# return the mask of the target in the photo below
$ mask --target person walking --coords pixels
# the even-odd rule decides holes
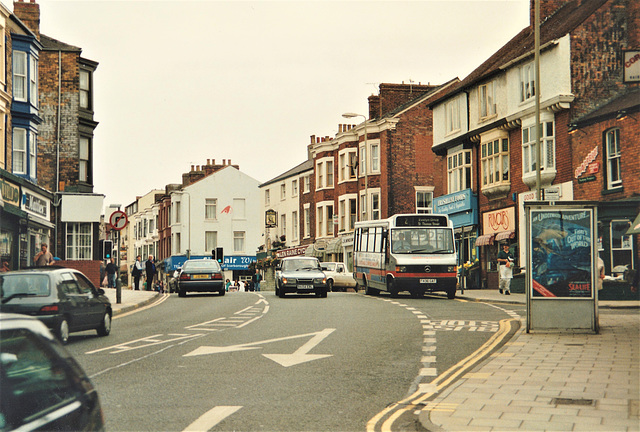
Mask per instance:
[[[141,261],[141,255],[136,256],[136,260],[133,265],[132,271],[132,275],[134,283],[134,290],[139,290],[140,279],[143,272],[143,265]]]
[[[36,266],[45,266],[53,264],[54,260],[52,254],[48,250],[48,245],[45,243],[41,243],[41,251],[37,254],[36,254],[34,258],[34,262]]]
[[[260,290],[260,282],[262,279],[262,277],[258,269],[257,270],[256,268],[255,273],[252,278],[253,285],[254,291],[259,292]]]
[[[146,281],[146,289],[149,290],[153,290],[153,280],[156,273],[156,268],[154,262],[154,256],[149,254],[148,259],[145,263]]]
[[[115,263],[115,259],[112,257],[107,265],[105,270],[107,275],[108,285],[109,288],[116,288],[116,278],[117,268]]]
[[[513,264],[514,260],[513,256],[510,251],[508,243],[502,244],[502,250],[498,253],[497,260],[499,268],[499,293],[501,294],[504,292],[505,295],[510,295],[510,285],[513,275]]]

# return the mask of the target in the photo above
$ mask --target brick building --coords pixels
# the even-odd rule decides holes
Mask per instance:
[[[441,211],[450,212],[455,221],[459,210],[446,206],[461,194],[476,197],[481,217],[476,225],[469,221],[457,221],[457,226],[467,233],[465,261],[479,259],[481,276],[469,281],[473,287],[497,287],[497,242],[508,242],[524,265],[524,202],[536,198],[537,183],[535,108],[536,95],[540,98],[541,145],[540,188],[558,194],[561,200],[586,200],[598,202],[600,252],[609,274],[616,265],[638,268],[638,243],[624,234],[640,209],[640,165],[637,156],[638,87],[640,73],[625,79],[626,63],[638,53],[638,3],[624,0],[558,1],[541,1],[540,36],[540,83],[536,83],[534,60],[534,27],[529,25],[444,96],[433,103],[434,152],[448,165],[442,176],[446,183],[448,195],[435,199],[442,201]]]

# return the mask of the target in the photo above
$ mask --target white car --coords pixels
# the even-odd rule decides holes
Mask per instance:
[[[335,291],[337,290],[344,291],[348,288],[354,288],[357,292],[358,284],[354,278],[352,273],[348,271],[346,266],[344,263],[334,262],[323,262],[321,265],[324,273],[325,273],[327,281],[327,286],[329,291]]]

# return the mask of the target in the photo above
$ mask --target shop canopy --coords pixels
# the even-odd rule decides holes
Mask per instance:
[[[625,235],[640,234],[640,214],[638,214],[638,215],[630,227],[627,231]]]
[[[492,245],[494,240],[494,234],[488,234],[490,235],[485,235],[479,236],[476,240],[475,244],[477,248],[477,246],[481,246]]]
[[[493,239],[497,242],[504,240],[511,239],[515,238],[515,231],[503,231],[505,232],[500,232],[495,235],[495,239]]]

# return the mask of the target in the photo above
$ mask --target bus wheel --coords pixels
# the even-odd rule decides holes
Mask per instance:
[[[455,298],[455,294],[456,292],[455,288],[453,289],[449,289],[447,292],[447,298],[449,299],[453,299]]]
[[[370,296],[374,296],[378,294],[378,291],[371,288],[368,283],[366,279],[366,278],[363,277],[363,285],[365,290],[365,294]]]
[[[388,279],[387,282],[387,290],[390,294],[391,298],[398,298],[398,291],[393,280],[394,279]]]

